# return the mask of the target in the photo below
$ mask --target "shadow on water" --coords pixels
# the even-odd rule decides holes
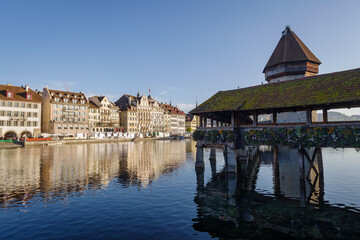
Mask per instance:
[[[262,146],[247,158],[237,159],[237,173],[227,173],[225,169],[212,176],[208,183],[204,183],[204,168],[196,168],[197,182],[197,193],[194,200],[198,208],[198,214],[192,227],[199,232],[208,232],[212,237],[236,239],[277,239],[282,238],[291,239],[304,238],[317,239],[321,238],[328,239],[358,239],[360,232],[360,217],[358,208],[345,207],[341,208],[328,203],[324,199],[324,175],[322,163],[322,152],[321,148],[313,149],[307,149],[303,155],[299,155],[299,150],[285,147],[268,147]],[[260,165],[272,166],[272,193],[260,193],[256,189]],[[303,164],[303,171],[298,169]]]

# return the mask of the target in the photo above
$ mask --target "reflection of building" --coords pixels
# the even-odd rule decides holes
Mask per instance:
[[[36,93],[30,89],[28,85],[24,87],[16,87],[9,84],[7,85],[0,85],[0,138],[16,138],[25,136],[31,137],[36,136],[40,134],[41,122],[41,107],[42,100],[41,96]]]
[[[89,133],[88,116],[88,111],[89,101],[84,92],[77,93],[65,91],[51,90],[47,88],[43,88],[43,102],[42,131],[46,133],[59,134],[83,134],[84,137]]]
[[[143,144],[136,144],[128,143],[127,160],[127,171],[130,183],[135,181],[145,187],[150,182],[155,180],[162,174],[170,172],[178,168],[181,164],[185,163],[186,157],[186,142],[171,142],[157,141],[155,142],[146,142]]]
[[[19,201],[25,203],[36,194],[45,200],[50,199],[55,199],[64,195],[81,192],[87,189],[96,189],[105,187],[115,178],[119,182],[125,186],[136,184],[140,186],[146,186],[152,181],[156,180],[160,175],[170,172],[177,168],[186,161],[185,141],[177,142],[153,141],[155,142],[139,143],[89,144],[54,146],[42,148],[3,149],[0,153],[0,205],[5,206],[11,204],[15,204]],[[11,155],[11,161],[8,160]]]

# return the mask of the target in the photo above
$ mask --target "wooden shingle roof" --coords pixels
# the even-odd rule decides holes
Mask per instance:
[[[331,104],[353,103],[355,102],[360,103],[360,68],[351,70],[307,77],[289,81],[261,85],[245,88],[226,91],[220,91],[206,101],[190,112],[194,114],[200,113],[226,111],[234,111],[232,110],[243,111],[276,109],[287,108],[299,108],[307,106],[325,106]]]
[[[265,67],[263,73],[265,73],[265,70],[269,68],[283,63],[292,62],[307,61],[319,64],[321,64],[320,60],[316,57],[300,39],[288,26],[284,31],[283,34]]]

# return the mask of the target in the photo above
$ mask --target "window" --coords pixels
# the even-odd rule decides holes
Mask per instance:
[[[31,125],[31,121],[27,121],[27,124],[26,124],[29,128]]]
[[[25,108],[25,103],[21,103],[21,108]]]
[[[5,111],[0,111],[0,116],[5,116]]]
[[[21,117],[25,117],[25,112],[21,112],[20,115],[21,113]]]
[[[26,93],[26,99],[31,100],[32,98],[32,94],[28,93]]]
[[[1,101],[1,106],[5,107],[3,106],[5,106],[5,101]]]
[[[20,121],[20,126],[24,126],[24,121]]]
[[[4,121],[2,120],[0,120],[0,126],[4,126]]]
[[[39,113],[35,112],[33,113],[33,117],[37,118],[38,114]]]
[[[37,125],[37,121],[33,121],[33,126],[36,127]]]
[[[59,98],[54,98],[54,99],[57,103],[59,100]]]
[[[27,108],[31,108],[31,103],[28,103],[27,106]]]
[[[7,91],[7,97],[9,98],[13,98],[13,92],[9,91]]]
[[[11,126],[11,121],[5,121],[8,123],[5,125],[10,126]]]
[[[67,103],[68,101],[68,99],[63,99],[65,100],[63,101]]]
[[[19,103],[17,102],[15,102],[14,105],[14,107],[19,107]]]
[[[11,111],[7,111],[7,116],[11,116],[12,111],[11,113]]]
[[[13,124],[14,122],[14,126],[18,126],[18,121],[14,121]]]
[[[18,117],[19,116],[19,112],[15,111],[14,114],[15,117]]]
[[[10,107],[12,107],[12,102],[7,102],[7,106]]]
[[[33,108],[36,109],[38,108],[38,104],[33,104]]]
[[[73,99],[72,101],[73,103],[77,103],[77,100]]]
[[[85,104],[85,101],[81,100],[81,104]]]
[[[27,112],[27,117],[31,117],[31,112]]]

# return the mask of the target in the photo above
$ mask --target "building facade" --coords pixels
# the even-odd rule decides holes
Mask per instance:
[[[171,134],[179,134],[181,135],[185,133],[185,116],[184,112],[180,110],[176,107],[166,103],[161,105],[161,106],[164,110],[164,123],[166,131],[167,132]]]
[[[89,105],[89,123],[90,131],[93,132],[104,132],[103,127],[100,126],[100,120],[101,116],[100,111],[100,107],[99,107],[92,102],[90,100]]]
[[[197,127],[197,116],[196,116],[192,114],[186,114],[185,123],[185,128],[186,132],[191,133],[195,131]]]
[[[41,132],[41,118],[42,100],[41,96],[30,89],[28,85],[21,87],[13,86],[9,84],[7,85],[0,85],[0,138],[5,139],[12,139],[24,137],[37,137]]]
[[[43,90],[42,131],[46,133],[54,134],[69,135],[82,135],[83,137],[87,137],[90,131],[89,124],[89,101],[84,92],[76,93],[67,91],[51,90],[45,87]]]
[[[99,117],[99,116],[95,116],[95,111],[96,113],[95,107],[100,113],[100,121],[94,120],[96,119],[89,120],[92,124],[96,124],[96,128],[97,132],[118,132],[120,127],[119,121],[120,122],[119,108],[115,104],[108,100],[109,99],[105,96],[94,96],[89,98],[90,104],[94,106],[92,108],[94,112],[94,117]]]
[[[137,133],[139,132],[138,119],[137,102],[137,98],[134,96],[125,94],[116,102],[115,103],[120,109],[120,127],[124,132],[133,133]]]

